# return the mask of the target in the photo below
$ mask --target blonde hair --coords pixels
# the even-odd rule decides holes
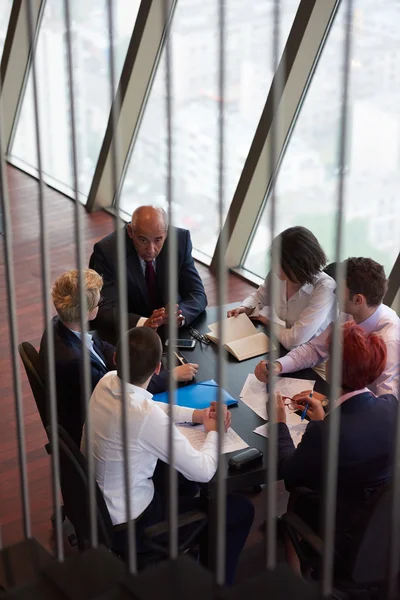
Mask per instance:
[[[78,270],[74,269],[63,273],[54,283],[51,290],[52,297],[54,305],[60,318],[64,322],[71,322],[78,321],[80,317],[79,280],[79,274]],[[103,286],[103,279],[97,272],[91,269],[84,269],[84,275],[86,298],[86,304],[85,311],[90,312],[97,308],[99,294]]]

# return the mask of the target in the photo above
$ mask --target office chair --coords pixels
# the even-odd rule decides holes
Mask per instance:
[[[390,531],[390,522],[392,494],[390,485],[386,485],[375,493],[363,518],[355,529],[354,534],[346,550],[346,558],[341,559],[339,551],[335,555],[335,566],[333,586],[335,590],[333,597],[342,600],[347,600],[359,598],[379,598],[387,575],[388,544]],[[303,574],[313,579],[318,579],[323,556],[324,544],[323,540],[313,531],[294,512],[288,512],[280,518],[280,529],[288,535],[298,556]]]
[[[64,504],[65,513],[75,529],[79,550],[83,551],[87,548],[90,537],[90,516],[88,468],[86,459],[68,434],[62,427],[58,425],[60,466],[60,481]],[[115,550],[114,545],[119,533],[124,526],[113,526],[109,512],[99,486],[95,482],[96,506],[96,518],[99,543],[105,546],[125,561],[128,556],[128,551]],[[168,532],[168,523],[164,521],[147,529],[145,535],[148,552],[138,553],[138,568],[143,569],[169,556],[168,539],[165,544],[162,539]],[[180,533],[185,533],[185,527],[190,527],[190,533],[179,547],[180,554],[191,550],[197,543],[198,536],[207,524],[207,515],[199,511],[191,511],[179,517],[178,526]],[[47,432],[50,438],[50,428],[47,428]]]
[[[328,275],[334,279],[336,282],[336,262],[331,262],[333,263],[328,264],[323,271]]]
[[[44,380],[42,378],[38,351],[28,342],[22,342],[18,347],[18,351],[24,366],[25,370],[36,404],[44,429],[48,426],[47,407],[47,403]],[[51,452],[50,444],[46,444],[45,449],[49,455]]]

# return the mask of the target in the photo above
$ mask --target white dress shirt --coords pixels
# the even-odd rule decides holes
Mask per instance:
[[[336,316],[337,310],[336,298],[334,292],[336,285],[335,281],[323,271],[316,276],[314,284],[304,284],[288,301],[287,296],[287,280],[282,281],[275,275],[269,274],[263,283],[258,289],[242,302],[242,306],[254,309],[252,316],[260,315],[270,318],[269,280],[271,276],[275,277],[279,292],[278,305],[274,307],[274,320],[282,325],[278,330],[278,336],[279,340],[285,348],[290,349],[303,344],[323,332]]]
[[[169,431],[170,420],[167,414],[168,404],[155,402],[148,391],[134,385],[126,384],[128,411],[128,449],[130,465],[130,493],[132,518],[137,518],[147,507],[154,497],[154,488],[152,478],[158,459],[168,463]],[[126,522],[124,471],[121,412],[122,407],[120,381],[115,370],[106,374],[97,385],[90,399],[89,408],[92,431],[92,445],[94,456],[96,480],[103,494],[114,525]],[[212,431],[208,433],[201,451],[194,449],[186,437],[173,425],[173,438],[175,461],[175,468],[188,479],[199,482],[208,482],[215,474],[218,462],[217,439],[217,432]],[[193,409],[178,406],[174,408],[175,422],[192,422]],[[82,453],[86,454],[86,426],[84,429],[81,445]]]
[[[382,303],[371,316],[358,325],[367,333],[376,333],[381,336],[387,347],[387,362],[383,374],[368,388],[377,396],[390,393],[399,399],[400,369],[399,359],[400,353],[400,320],[395,311]],[[282,373],[288,373],[315,366],[329,358],[329,340],[332,330],[331,324],[322,334],[305,344],[292,350],[278,361],[282,366]],[[354,319],[349,315],[342,313],[340,317],[342,322]]]
[[[94,344],[92,335],[90,333],[86,332],[84,334],[83,341],[92,354],[106,367],[106,366],[103,360],[96,352],[94,348]],[[71,332],[75,334],[78,338],[82,340],[82,333],[74,330],[70,329]]]

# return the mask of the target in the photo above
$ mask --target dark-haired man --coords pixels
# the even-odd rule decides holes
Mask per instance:
[[[353,257],[346,260],[346,299],[344,309],[343,321],[353,319],[365,333],[376,333],[381,336],[387,346],[387,361],[385,369],[381,376],[370,386],[371,391],[377,395],[392,394],[399,399],[400,371],[399,357],[400,353],[400,320],[395,311],[382,303],[387,288],[387,284],[384,267],[369,258]],[[314,339],[291,351],[274,364],[275,372],[281,374],[295,372],[305,368],[312,367],[326,360],[329,356],[329,342],[332,326],[329,326],[324,332]],[[268,382],[268,361],[260,361],[255,370],[255,375],[260,381]]]
[[[129,353],[129,379],[126,383],[127,407],[128,448],[131,472],[130,483],[131,517],[137,519],[136,528],[138,552],[144,551],[143,535],[145,528],[167,518],[167,508],[162,496],[155,487],[152,479],[158,459],[168,463],[170,420],[168,416],[168,405],[155,402],[146,388],[153,374],[159,372],[162,348],[158,335],[150,328],[138,327],[127,331]],[[124,487],[124,456],[122,439],[121,358],[121,345],[118,344],[116,354],[117,370],[105,375],[94,390],[89,407],[94,454],[96,479],[102,491],[114,525],[125,523],[127,518]],[[173,425],[174,467],[190,481],[209,482],[214,475],[218,466],[216,409],[214,405],[202,410],[194,410],[184,407],[176,407],[174,411],[175,422],[202,423],[207,434],[201,451],[193,448],[187,438]],[[226,550],[226,579],[231,584],[239,556],[253,521],[254,511],[252,504],[244,497],[227,495]],[[200,507],[205,510],[201,498],[180,498],[180,513]],[[209,540],[205,537],[200,542],[202,560],[207,560],[205,555]],[[225,427],[230,425],[230,413],[225,409]],[[84,453],[87,445],[85,431],[81,446]],[[127,542],[120,539],[121,546]]]

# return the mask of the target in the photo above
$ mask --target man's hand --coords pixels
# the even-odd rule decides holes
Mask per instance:
[[[144,325],[142,326],[151,328],[155,330],[165,322],[165,315],[166,313],[165,308],[161,308],[153,311],[152,315],[142,324]]]
[[[173,373],[174,377],[177,382],[184,382],[191,381],[196,375],[199,367],[198,364],[191,363],[188,363],[178,366],[173,369]]]
[[[217,420],[211,416],[211,408],[207,408],[202,411],[203,413],[203,422],[204,428],[206,432],[207,433],[211,431],[218,431]]]
[[[292,398],[292,403],[291,405],[292,409],[302,411],[304,410],[306,404],[308,404],[308,408],[306,413],[308,417],[312,420],[322,420],[326,414],[322,405],[322,400],[326,398],[317,392],[313,392],[310,390],[308,390],[296,395]]]
[[[228,318],[232,317],[236,317],[240,314],[244,313],[248,315],[252,312],[253,309],[248,307],[240,306],[240,307],[227,311],[227,316]]]
[[[179,308],[179,304],[176,304],[174,310],[175,311],[170,311],[169,306],[167,306],[165,315],[164,319],[164,323],[167,323],[170,315],[171,313],[176,319],[177,325],[178,327],[182,326],[185,320],[185,318],[182,313],[182,312]]]
[[[224,418],[225,430],[226,432],[228,430],[231,424],[231,414],[226,405],[224,405],[223,408],[223,414]],[[210,412],[210,417],[216,419],[217,421],[218,415],[218,403],[214,401],[211,403]]]
[[[282,372],[282,367],[280,363],[276,362],[272,364],[268,361],[263,360],[259,362],[254,371],[256,378],[263,383],[267,384],[269,379],[269,375],[272,369],[274,374],[278,374]]]

